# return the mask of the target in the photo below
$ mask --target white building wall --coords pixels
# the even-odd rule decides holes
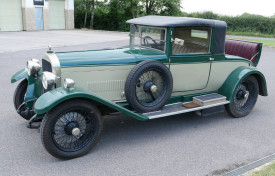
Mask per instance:
[[[22,2],[23,23],[23,29],[27,31],[36,30],[35,23],[35,7],[39,7],[43,8],[43,18],[44,30],[50,30],[49,13],[49,1],[51,0],[44,1],[44,6],[37,6],[33,5],[33,0],[21,0]],[[74,0],[64,0],[65,2],[64,12],[65,14],[65,19],[66,29],[70,30],[73,29],[74,29]]]
[[[67,30],[71,30],[74,29],[74,0],[65,0],[65,9],[66,27]]]

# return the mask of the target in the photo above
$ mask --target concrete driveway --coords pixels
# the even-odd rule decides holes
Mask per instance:
[[[47,49],[43,46],[49,44],[45,41],[57,41],[58,44],[52,43],[53,46],[66,45],[66,47],[54,48],[55,51],[62,51],[116,47],[128,44],[126,33],[94,31],[49,31],[45,34],[56,34],[51,40],[46,37],[40,38],[44,32],[38,32],[0,33],[0,43],[5,37],[5,46],[0,55],[0,83],[1,87],[0,102],[1,113],[0,118],[0,176],[17,175],[89,175],[111,176],[132,175],[161,175],[197,176],[204,175],[218,175],[275,152],[275,122],[274,118],[275,110],[275,59],[275,50],[270,48],[264,48],[259,68],[265,74],[268,85],[269,97],[259,97],[257,104],[249,116],[243,118],[235,119],[225,113],[210,116],[205,118],[197,116],[191,113],[143,122],[121,115],[105,117],[104,130],[101,139],[93,151],[83,157],[67,161],[61,161],[48,154],[41,144],[40,135],[36,130],[27,129],[25,125],[26,121],[21,118],[14,109],[12,101],[13,92],[17,84],[10,84],[10,78],[15,72],[24,67],[27,59],[31,57],[41,58]],[[72,33],[70,44],[64,42],[68,33]],[[86,37],[95,35],[96,40],[91,43]],[[13,42],[20,38],[18,45]],[[34,46],[29,40],[36,41]],[[29,46],[24,46],[24,40]],[[34,49],[40,46],[44,49]],[[76,46],[67,46],[74,43]],[[79,37],[83,42],[81,44]]]

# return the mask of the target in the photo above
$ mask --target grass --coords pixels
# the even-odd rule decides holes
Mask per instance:
[[[252,171],[244,175],[247,176],[274,176],[275,174],[275,162],[272,162],[271,164],[264,166],[263,166]]]
[[[254,42],[263,43],[263,46],[268,46],[275,47],[275,40],[271,40],[259,39],[254,39],[242,38],[238,38],[238,36],[234,37],[226,37],[229,39],[234,39],[238,40],[249,41]]]

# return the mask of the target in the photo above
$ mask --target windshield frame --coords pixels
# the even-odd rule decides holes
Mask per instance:
[[[161,27],[147,26],[143,25],[131,24],[130,32],[129,37],[130,35],[130,46],[135,47],[146,48],[154,50],[165,53],[166,52],[167,40],[167,28]],[[164,35],[164,40],[155,39],[153,40],[164,42],[164,50],[157,49],[155,48],[149,47],[142,45],[141,46],[142,40],[143,39],[145,38],[141,36],[141,28],[150,28],[155,29],[164,30],[165,34]],[[140,41],[139,40],[139,44],[137,44],[131,41],[135,40],[132,38],[134,37],[138,37]],[[134,31],[133,31],[133,26],[134,26],[136,30]],[[133,32],[136,33],[134,35]]]

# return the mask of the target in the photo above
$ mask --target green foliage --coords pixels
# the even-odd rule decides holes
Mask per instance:
[[[259,15],[255,15],[247,13],[245,13],[240,16],[233,17],[231,16],[221,16],[212,12],[208,11],[205,12],[185,13],[183,11],[181,16],[209,19],[214,19],[219,20],[226,21],[228,26],[228,29],[227,29],[229,33],[237,33],[249,35],[256,35],[258,34],[275,36],[275,18],[270,17],[266,17]]]
[[[92,0],[75,0],[75,27],[78,28],[89,27],[91,22],[91,5],[94,1],[95,4],[93,25],[94,29],[106,30],[129,31],[130,26],[125,22],[128,20],[139,16],[150,15],[169,15],[178,16],[181,14],[180,7],[180,0],[111,0],[109,1],[105,0],[104,2],[100,1]],[[87,14],[86,25],[85,24],[85,14]]]
[[[233,17],[229,16],[221,16],[210,11],[202,12],[189,13],[181,12],[181,6],[180,0],[108,0],[101,1],[93,0],[75,0],[75,28],[91,27],[92,7],[93,2],[94,4],[94,16],[93,25],[94,29],[105,30],[129,31],[129,24],[126,23],[127,20],[140,16],[149,15],[181,16],[200,18],[209,19],[215,19],[219,20],[226,21],[228,25],[228,33],[237,33],[249,35],[270,36],[275,36],[275,14],[271,17],[267,17],[245,13],[240,16]],[[85,15],[87,15],[86,20],[86,26],[85,23]]]
[[[222,16],[217,19],[221,20],[226,21],[228,25],[228,31],[237,32],[256,33],[271,34],[275,34],[275,20],[274,18],[270,18],[258,15],[251,15],[253,14],[244,13],[243,15],[235,17]]]

